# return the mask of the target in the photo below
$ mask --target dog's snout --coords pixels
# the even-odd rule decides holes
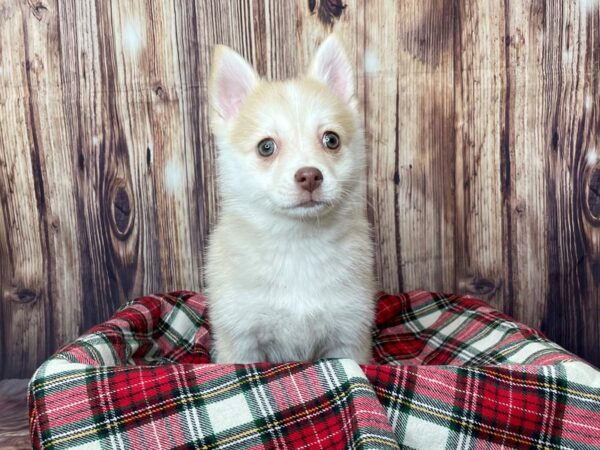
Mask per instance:
[[[295,177],[296,182],[302,189],[307,191],[312,192],[318,188],[321,184],[323,180],[323,176],[322,172],[318,169],[314,167],[303,167],[296,172]]]

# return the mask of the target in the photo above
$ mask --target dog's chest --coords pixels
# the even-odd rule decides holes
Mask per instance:
[[[270,305],[259,311],[253,325],[255,335],[259,348],[265,354],[266,359],[273,362],[295,360],[307,360],[320,358],[323,353],[332,330],[336,323],[325,304],[319,304],[317,299],[312,300],[302,299],[293,303],[285,300],[276,306]]]
[[[337,246],[323,239],[310,239],[290,241],[274,240],[261,246],[257,246],[254,251],[246,253],[240,262],[247,277],[253,279],[255,284],[267,289],[281,289],[295,293],[302,293],[303,296],[322,293],[322,290],[337,284],[344,284],[352,278],[353,265],[358,255],[353,255],[347,245],[341,245]]]
[[[254,330],[260,346],[267,355],[269,360],[275,361],[316,359],[321,356],[340,322],[336,316],[357,306],[351,287],[356,281],[357,273],[353,273],[357,264],[343,246],[337,249],[318,241],[304,244],[297,242],[279,246],[275,245],[265,250],[263,254],[257,253],[252,255],[253,263],[245,266],[254,269],[247,274],[245,285],[252,285],[252,305]]]
[[[269,234],[246,233],[244,229],[231,233],[225,233],[235,228],[229,227],[216,230],[209,256],[209,283],[215,335],[230,336],[235,345],[256,346],[259,353],[256,359],[275,362],[297,360],[312,360],[325,356],[341,337],[354,334],[358,323],[369,315],[371,311],[370,301],[372,282],[371,254],[366,229],[341,228],[328,235],[314,234],[310,236],[292,235],[280,240]]]

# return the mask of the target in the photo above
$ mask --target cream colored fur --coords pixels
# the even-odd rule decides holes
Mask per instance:
[[[269,82],[261,79],[242,57],[227,47],[219,46],[215,52],[209,89],[212,127],[218,147],[218,183],[221,200],[220,218],[209,240],[206,271],[207,289],[216,360],[222,363],[280,362],[345,356],[364,363],[371,359],[371,332],[374,316],[374,289],[372,244],[365,209],[366,182],[365,173],[366,157],[361,119],[353,93],[354,84],[350,65],[339,43],[330,36],[319,49],[306,77],[282,82]],[[311,199],[311,194],[299,188],[294,178],[297,169],[308,166],[318,168],[323,174],[323,183],[312,195],[312,199],[322,203],[309,207],[298,205]],[[334,131],[340,136],[341,146],[336,152],[326,149],[321,140],[325,131]],[[266,158],[258,154],[257,146],[265,138],[272,138],[277,144],[276,154]]]

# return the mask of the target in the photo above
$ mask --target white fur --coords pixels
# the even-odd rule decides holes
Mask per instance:
[[[329,38],[319,47],[309,70],[310,75],[328,85],[330,89],[344,101],[349,101],[353,94],[354,86],[354,81],[351,66],[344,51],[335,38]]]
[[[257,124],[246,136],[235,136],[236,116],[251,91],[244,90],[252,76],[243,80],[244,86],[231,86],[232,76],[224,81],[230,90],[221,90],[222,73],[217,66],[211,86],[211,105],[215,114],[212,121],[218,148],[219,189],[222,201],[219,221],[209,240],[206,273],[209,310],[217,362],[226,363],[280,362],[298,360],[312,360],[325,357],[347,357],[363,363],[371,359],[371,331],[374,315],[373,257],[369,226],[365,214],[365,170],[366,158],[360,117],[349,92],[344,91],[352,82],[349,65],[336,41],[328,39],[308,74],[329,87],[351,113],[353,128],[336,156],[324,151],[319,137],[325,131],[336,128],[333,97],[322,98],[300,81],[294,80],[279,85],[278,100],[251,111]],[[323,184],[312,196],[325,203],[310,208],[294,207],[311,195],[297,187],[294,173],[303,166],[317,167],[323,174]],[[255,147],[264,137],[276,137],[279,154],[269,164],[256,153]],[[227,50],[230,72],[248,74],[242,58],[234,58]],[[223,113],[232,103],[236,105],[233,115]],[[232,98],[227,98],[226,92],[233,92]]]
[[[252,67],[236,52],[225,46],[218,46],[216,50],[220,55],[216,62],[219,66],[215,68],[216,79],[214,85],[214,92],[212,93],[215,98],[213,104],[221,118],[227,120],[234,116],[238,111],[244,99],[256,85],[257,77]]]

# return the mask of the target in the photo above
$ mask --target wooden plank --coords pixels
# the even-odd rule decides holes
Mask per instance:
[[[69,145],[68,126],[61,101],[63,84],[63,63],[60,59],[62,39],[58,2],[50,2],[43,5],[28,6],[26,14],[26,44],[27,59],[30,70],[29,84],[34,121],[32,125],[35,135],[42,169],[40,173],[45,193],[45,214],[43,220],[48,241],[47,253],[48,287],[47,307],[51,316],[48,326],[44,326],[47,352],[72,341],[79,334],[82,320],[82,299],[84,295],[81,279],[78,275],[81,255],[78,248],[79,220],[73,212],[76,208],[76,194],[73,183],[64,182],[75,178],[77,156]]]
[[[398,233],[397,188],[394,183],[399,181],[396,175],[399,145],[398,138],[398,108],[399,96],[398,87],[399,69],[398,65],[399,37],[394,34],[388,39],[390,30],[398,30],[400,17],[397,6],[388,2],[386,14],[381,13],[381,3],[369,2],[365,6],[364,18],[365,23],[364,50],[368,67],[365,71],[364,90],[364,103],[366,136],[366,145],[371,154],[369,169],[369,217],[373,227],[375,247],[379,250],[375,253],[375,264],[379,282],[382,288],[392,292],[398,292],[404,287],[400,267],[400,247],[403,243]]]
[[[276,0],[261,0],[254,2],[253,6],[264,13],[264,19],[262,23],[262,27],[254,29],[254,39],[265,42],[260,47],[263,52],[256,52],[258,67],[262,58],[265,62],[267,79],[282,80],[295,77],[302,68],[298,64],[296,40],[290,37],[297,36],[296,19],[299,15],[299,11],[292,2],[283,2]]]
[[[455,54],[456,174],[456,287],[459,292],[470,293],[486,299],[499,308],[510,312],[510,293],[511,280],[508,276],[510,255],[503,251],[505,247],[504,240],[508,232],[503,214],[503,196],[506,192],[505,179],[506,169],[503,165],[506,149],[502,144],[505,115],[504,111],[505,93],[505,18],[503,2],[483,2],[467,0],[458,2],[455,14]]]
[[[582,315],[585,319],[584,330],[581,337],[579,354],[597,366],[600,366],[600,346],[596,344],[600,341],[600,300],[600,5],[597,1],[591,8],[582,8],[580,20],[585,31],[585,57],[583,61],[583,96],[583,112],[580,123],[584,126],[579,128],[576,144],[579,148],[577,176],[581,181],[574,203],[580,202],[581,225],[584,233],[585,251],[585,278],[588,284],[587,295],[583,300]],[[557,332],[567,347],[571,347],[570,342],[574,339],[565,332],[567,328],[571,334],[578,327],[570,323],[561,323]],[[548,308],[545,315],[551,317],[555,314]]]
[[[547,90],[548,64],[544,65],[544,49],[556,41],[545,39],[547,17],[544,6],[538,2],[508,3],[507,15],[508,19],[506,41],[508,50],[507,61],[508,90],[507,117],[507,144],[511,150],[509,155],[510,177],[507,181],[510,187],[509,221],[513,234],[509,249],[514,257],[511,274],[513,279],[514,307],[512,312],[515,317],[534,326],[540,327],[550,287],[548,281],[551,261],[547,244],[548,240],[547,216],[551,213],[548,196],[547,163],[551,140],[547,136],[552,124],[548,120],[548,113],[557,99],[551,99],[555,94]]]
[[[513,219],[517,240],[514,246],[517,257],[513,275],[515,280],[515,316],[533,326],[539,327],[552,339],[568,349],[597,362],[600,354],[595,343],[599,342],[598,319],[598,284],[600,269],[597,264],[598,246],[598,227],[589,199],[595,189],[593,180],[597,165],[597,141],[595,136],[598,124],[593,95],[597,93],[598,51],[598,12],[577,2],[531,2],[510,3],[511,62],[510,85],[514,93],[510,126],[514,131],[515,200]]]
[[[418,289],[451,289],[454,283],[454,163],[453,144],[454,140],[453,72],[453,2],[369,2],[365,12],[365,57],[367,70],[365,103],[368,145],[373,153],[371,173],[375,188],[371,194],[377,256],[376,260],[382,286],[387,291]]]
[[[191,235],[190,239],[192,262],[191,266],[193,283],[189,289],[203,289],[202,273],[204,248],[211,224],[215,220],[217,209],[217,198],[214,165],[214,144],[209,130],[207,86],[211,44],[214,40],[214,29],[207,20],[204,6],[209,6],[209,2],[197,3],[178,1],[173,4],[175,44],[178,55],[176,67],[178,84],[180,88],[179,107],[180,121],[185,137],[183,142],[185,158],[187,201]]]
[[[20,450],[31,449],[31,441],[29,435],[29,431],[27,401],[27,389],[28,379],[8,379],[0,381],[0,404],[3,406],[0,410],[0,448],[4,450]]]
[[[432,290],[454,290],[455,248],[455,185],[455,156],[454,151],[455,123],[453,75],[454,69],[454,26],[455,2],[448,0],[400,2],[399,25],[401,48],[398,55],[399,73],[398,87],[397,158],[397,172],[399,176],[397,199],[395,206],[398,219],[398,233],[396,237],[400,244],[401,270],[405,290],[421,289]],[[381,8],[381,13],[386,14],[387,8]],[[379,105],[385,104],[386,100],[382,98]]]
[[[48,212],[48,187],[45,181],[45,168],[42,164],[43,145],[35,93],[31,88],[37,84],[39,74],[43,71],[39,55],[29,53],[36,46],[35,39],[39,37],[30,25],[28,18],[30,8],[4,1],[0,3],[0,16],[2,20],[0,31],[0,115],[2,121],[0,128],[0,285],[1,289],[0,378],[18,377],[31,372],[47,355],[51,347],[53,326],[49,293],[51,289],[49,238],[49,232],[46,221]]]
[[[140,2],[112,3],[111,17],[115,34],[115,64],[118,69],[115,82],[122,92],[116,105],[116,116],[120,121],[129,160],[131,188],[126,187],[125,192],[131,191],[133,212],[132,217],[135,221],[134,236],[120,236],[120,232],[112,235],[114,254],[120,256],[123,265],[130,263],[142,276],[138,266],[152,264],[149,273],[159,273],[155,279],[144,278],[140,284],[133,278],[131,291],[138,295],[144,291],[186,289],[200,289],[200,261],[202,236],[198,237],[193,197],[189,189],[196,177],[194,149],[191,145],[190,129],[185,127],[182,100],[197,92],[199,86],[189,86],[180,79],[180,63],[176,24],[177,16],[172,4],[159,2],[149,4]],[[145,217],[140,215],[141,211],[150,212]]]
[[[126,257],[120,258],[113,246],[113,235],[128,227],[128,242],[137,243],[137,231],[133,225],[129,160],[121,119],[117,114],[116,105],[119,88],[116,82],[116,74],[113,25],[107,3],[57,1],[55,6],[59,18],[62,89],[62,110],[68,124],[68,151],[72,155],[73,177],[76,194],[76,215],[80,225],[78,240],[81,266],[73,269],[80,277],[86,295],[80,297],[82,316],[81,331],[109,317],[124,300],[133,275],[132,264],[125,264]]]

